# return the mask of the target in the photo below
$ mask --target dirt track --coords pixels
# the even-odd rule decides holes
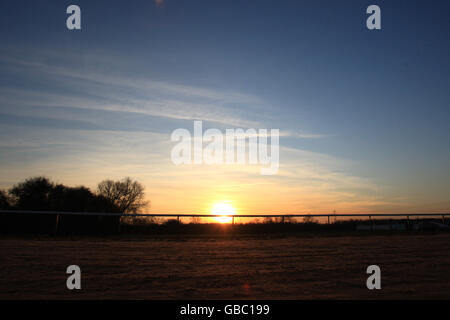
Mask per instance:
[[[443,298],[450,299],[450,234],[434,235],[345,236],[341,237],[227,238],[191,238],[186,241],[168,237],[157,239],[34,239],[0,239],[0,299],[51,299],[55,298],[96,299],[122,298],[127,299],[341,299]],[[80,265],[82,272],[82,291],[69,291],[66,287],[66,267],[73,264]],[[382,273],[382,290],[370,291],[366,288],[366,267],[372,264],[380,265]]]

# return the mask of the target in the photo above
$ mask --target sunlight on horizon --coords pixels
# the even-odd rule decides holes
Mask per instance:
[[[211,210],[211,214],[214,215],[220,215],[220,217],[214,217],[214,220],[220,223],[231,223],[233,218],[229,216],[231,215],[235,215],[236,214],[236,210],[233,206],[229,201],[225,201],[223,202],[219,202],[214,204]]]

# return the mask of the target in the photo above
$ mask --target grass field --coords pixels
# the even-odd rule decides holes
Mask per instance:
[[[400,234],[395,235],[335,236],[298,237],[288,236],[217,236],[180,238],[172,236],[131,238],[127,237],[118,238],[0,238],[0,299],[105,299],[115,298],[134,299],[387,299],[450,298],[450,234]],[[66,287],[66,267],[73,264],[79,265],[82,271],[82,291],[69,291]],[[372,264],[381,266],[382,289],[371,291],[366,288],[366,267]]]

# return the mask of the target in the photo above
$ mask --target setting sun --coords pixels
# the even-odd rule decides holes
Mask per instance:
[[[236,214],[236,210],[230,203],[226,202],[220,202],[222,203],[217,203],[212,207],[211,214],[216,215],[220,215],[220,217],[216,217],[214,218],[217,222],[224,223],[229,223],[232,221],[232,217],[230,217],[230,215],[234,215]]]

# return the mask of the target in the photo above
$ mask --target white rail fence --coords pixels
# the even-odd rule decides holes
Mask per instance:
[[[184,217],[199,218],[208,218],[227,217],[232,218],[232,222],[234,225],[234,218],[280,218],[283,223],[285,219],[296,218],[327,218],[327,222],[330,223],[330,218],[335,217],[343,217],[360,218],[364,217],[370,220],[373,218],[406,218],[408,221],[411,218],[441,218],[443,223],[445,223],[445,218],[450,216],[450,213],[409,213],[393,214],[385,213],[361,214],[357,213],[353,214],[336,214],[332,213],[328,214],[242,214],[227,215],[207,214],[162,214],[148,213],[133,214],[111,213],[83,212],[46,211],[6,210],[0,210],[0,214],[12,214],[49,215],[69,215],[92,216],[104,216],[135,217],[158,217],[177,218],[177,221]]]

